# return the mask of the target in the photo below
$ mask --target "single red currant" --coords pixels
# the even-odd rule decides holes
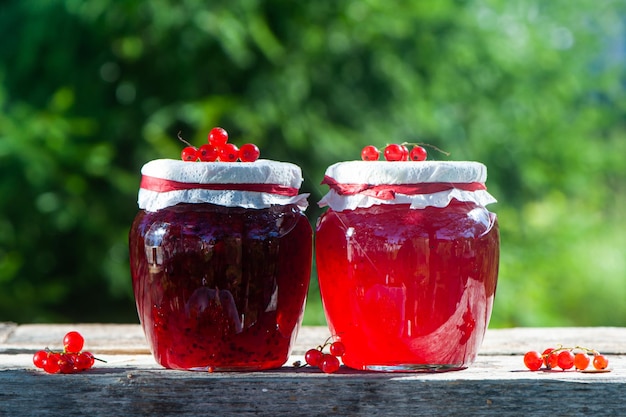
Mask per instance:
[[[559,368],[566,370],[571,369],[574,365],[575,356],[574,355],[570,350],[564,350],[558,353],[557,362]]]
[[[308,365],[312,366],[317,367],[320,365],[323,355],[323,353],[318,349],[309,349],[305,354],[305,360]]]
[[[200,161],[207,162],[211,162],[216,161],[219,156],[219,151],[215,146],[208,144],[204,144],[197,150],[197,155]]]
[[[339,369],[340,365],[339,359],[337,357],[330,354],[324,354],[319,365],[320,369],[325,373],[334,373]]]
[[[74,355],[72,354],[61,354],[58,364],[59,364],[59,369],[60,373],[66,374],[75,373],[74,364]]]
[[[49,354],[49,352],[45,350],[40,350],[33,355],[33,361],[34,365],[38,368],[43,368],[45,364]]]
[[[92,353],[86,351],[82,351],[79,355],[78,354],[75,360],[75,367],[80,371],[88,369],[92,367],[95,361],[95,359]]]
[[[527,368],[532,371],[536,371],[540,369],[544,363],[542,355],[536,351],[528,351],[524,356],[524,363]]]
[[[214,127],[210,132],[208,136],[208,143],[216,147],[220,147],[228,142],[228,134],[226,130],[220,127]]]
[[[225,162],[236,162],[239,157],[239,150],[237,146],[231,143],[227,143],[220,147],[219,152],[219,160]]]
[[[422,161],[426,160],[427,156],[427,151],[421,146],[414,146],[410,152],[409,156],[410,160],[415,161]]]
[[[384,150],[384,154],[385,160],[390,161],[399,161],[403,160],[404,154],[404,150],[402,145],[396,144],[391,144],[386,146]]]
[[[242,162],[253,162],[257,160],[260,156],[260,150],[255,144],[249,143],[241,146],[239,150],[239,157]]]
[[[75,331],[70,331],[64,336],[63,343],[65,352],[76,353],[80,352],[84,345],[84,338],[79,332]]]
[[[183,161],[190,162],[196,161],[198,159],[197,150],[196,148],[191,146],[186,146],[181,152],[181,158]]]
[[[367,145],[362,149],[361,153],[361,157],[363,161],[374,161],[378,160],[380,156],[380,152],[375,146],[371,145]]]
[[[330,354],[334,356],[339,357],[343,356],[345,352],[345,346],[342,342],[338,341],[336,341],[331,344],[329,348]]]
[[[407,161],[409,158],[409,151],[407,147],[408,146],[402,145],[401,144],[403,152],[402,159],[402,161]]]
[[[558,354],[552,354],[551,352],[555,350],[554,348],[548,348],[542,353],[542,357],[544,358],[544,363],[547,368],[550,369],[557,367],[558,363]]]
[[[606,369],[608,366],[608,359],[603,355],[598,353],[594,355],[593,361],[593,365],[595,369],[599,370]]]
[[[58,373],[60,370],[60,359],[61,355],[58,353],[53,353],[51,352],[48,356],[48,357],[43,367],[43,369],[46,373],[53,374]]]
[[[574,367],[578,370],[582,370],[586,369],[589,365],[591,360],[589,356],[585,353],[583,352],[579,352],[575,354],[574,359]]]

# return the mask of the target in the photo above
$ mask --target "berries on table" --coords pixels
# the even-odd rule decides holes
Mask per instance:
[[[338,358],[331,354],[323,354],[319,367],[324,373],[333,373],[337,371],[340,367],[340,363]]]
[[[524,363],[529,370],[535,371],[540,369],[544,363],[543,357],[539,352],[535,351],[528,351],[524,356]]]
[[[345,354],[345,345],[340,341],[330,342],[334,338],[331,336],[326,340],[324,344],[308,350],[305,354],[305,361],[307,365],[318,368],[325,373],[333,373],[340,369],[341,364],[339,358]],[[324,350],[328,345],[329,349],[329,353],[325,353]],[[301,366],[298,361],[294,366]]]
[[[551,353],[556,349],[552,348],[547,348],[542,354],[544,361],[545,366],[549,369],[555,368],[557,366],[558,362],[558,357],[555,353]]]
[[[305,362],[309,365],[314,367],[318,367],[322,359],[323,355],[322,351],[321,350],[312,348],[307,351],[305,355]]]
[[[330,354],[334,356],[339,357],[343,356],[345,352],[345,346],[342,342],[338,341],[331,343],[330,347],[329,348]]]
[[[546,348],[541,355],[536,351],[530,351],[525,354],[523,360],[526,367],[532,371],[537,371],[542,369],[549,370],[561,369],[563,372],[572,369],[582,372],[608,372],[608,360],[606,357],[595,350],[578,346],[574,347],[564,347],[560,346],[556,348]],[[590,363],[593,364],[594,370],[588,370]],[[593,360],[588,356],[593,354]]]
[[[579,352],[575,354],[574,359],[574,367],[578,370],[582,370],[586,369],[589,365],[591,360],[588,354],[584,352]]]
[[[564,350],[558,353],[557,362],[558,367],[564,370],[566,370],[571,369],[574,365],[574,354],[569,350]]]
[[[72,331],[67,333],[63,339],[64,351],[56,352],[48,349],[37,351],[33,356],[33,364],[38,368],[43,369],[45,373],[54,374],[58,373],[69,374],[76,373],[90,369],[93,365],[96,359],[91,352],[86,351],[82,351],[84,344],[84,337],[78,332]]]
[[[75,353],[81,351],[84,345],[84,338],[79,332],[75,331],[69,331],[65,336],[63,340],[64,350],[66,352]]]
[[[593,363],[593,367],[598,370],[603,370],[607,368],[608,366],[608,360],[605,356],[598,353],[594,353]]]
[[[45,350],[41,350],[37,352],[36,352],[33,357],[33,361],[34,365],[38,368],[43,368],[49,355],[49,352]]]

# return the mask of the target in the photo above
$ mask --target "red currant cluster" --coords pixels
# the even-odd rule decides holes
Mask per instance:
[[[305,354],[305,360],[307,364],[313,367],[317,367],[325,373],[335,373],[340,367],[340,363],[339,358],[343,356],[345,352],[345,346],[341,341],[330,342],[331,338],[329,338],[324,344],[308,350]],[[325,353],[324,350],[327,345],[329,348],[329,353]]]
[[[208,143],[196,148],[183,139],[179,133],[178,138],[188,146],[183,149],[181,153],[181,157],[183,161],[192,162],[198,161],[207,162],[213,162],[217,161],[228,162],[235,162],[239,160],[242,162],[254,162],[260,157],[260,149],[254,144],[250,143],[242,145],[240,149],[234,144],[228,142],[228,134],[226,130],[220,127],[216,127],[210,130],[208,137]]]
[[[557,348],[549,348],[540,353],[536,351],[529,351],[524,356],[524,363],[527,368],[532,371],[540,370],[543,367],[548,370],[559,368],[564,371],[573,368],[579,371],[585,371],[591,362],[595,371],[605,371],[608,366],[608,360],[605,356],[594,350],[580,347],[569,348],[565,347],[559,347]]]
[[[405,161],[409,160],[414,161],[424,161],[427,157],[427,152],[425,148],[419,145],[415,144],[411,150],[408,149],[408,143],[401,144],[390,144],[385,147],[383,151],[383,154],[386,161]],[[381,151],[373,145],[366,145],[361,152],[361,158],[365,161],[376,161],[380,158]]]
[[[82,351],[84,344],[84,339],[82,335],[74,330],[65,335],[63,342],[64,347],[62,352],[57,352],[47,349],[36,352],[33,357],[33,362],[36,367],[42,369],[47,373],[52,374],[60,373],[67,374],[77,373],[91,368],[96,360],[92,353],[86,351]]]

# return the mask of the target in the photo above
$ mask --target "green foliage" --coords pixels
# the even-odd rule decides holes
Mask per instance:
[[[492,209],[499,214],[502,237],[501,272],[492,325],[626,325],[626,268],[624,218],[626,178],[622,76],[623,2],[580,0],[441,0],[434,2],[390,2],[383,0],[321,0],[303,3],[283,0],[200,1],[62,0],[34,2],[6,1],[0,21],[0,55],[0,320],[31,321],[136,321],[127,262],[127,231],[133,218],[141,164],[158,157],[177,158],[182,145],[175,139],[178,131],[194,144],[201,144],[211,126],[225,126],[236,143],[256,142],[264,157],[300,164],[305,176],[304,192],[311,192],[309,216],[313,223],[321,212],[315,204],[327,190],[318,185],[328,164],[357,158],[363,145],[405,141],[429,142],[452,153],[450,159],[478,160],[488,165],[490,192],[500,200]],[[313,281],[307,322],[320,322],[319,298]],[[447,159],[432,150],[430,159]]]

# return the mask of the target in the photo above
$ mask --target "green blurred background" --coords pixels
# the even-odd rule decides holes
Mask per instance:
[[[151,158],[179,158],[178,130],[195,145],[202,145],[211,126],[226,127],[234,143],[254,142],[261,148],[262,157],[298,163],[305,177],[304,191],[311,193],[308,215],[313,224],[321,212],[315,204],[327,190],[319,183],[327,166],[338,161],[358,159],[363,145],[408,141],[428,142],[452,153],[450,157],[430,151],[430,159],[477,160],[489,168],[488,189],[500,202],[489,207],[500,216],[502,264],[491,326],[626,325],[626,101],[624,93],[625,1],[603,0],[430,0],[399,2],[384,0],[224,0],[220,1],[192,0],[9,0],[0,5],[0,321],[33,322],[137,322],[128,266],[127,232],[135,213],[140,167]],[[324,324],[314,272],[305,323]]]

